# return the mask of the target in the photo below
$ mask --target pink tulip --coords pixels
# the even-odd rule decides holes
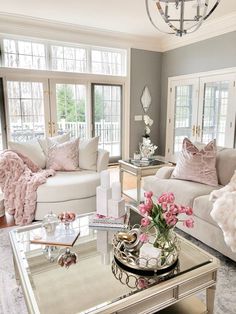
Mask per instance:
[[[178,220],[175,215],[173,215],[171,216],[166,218],[166,221],[167,225],[172,226],[176,225],[178,221]]]
[[[143,233],[139,236],[139,240],[143,243],[144,243],[148,242],[149,238],[147,234]]]
[[[149,211],[146,205],[147,204],[141,203],[139,206],[139,210],[142,215],[144,215]]]
[[[186,207],[185,210],[186,215],[193,215],[193,209],[190,207]]]
[[[164,202],[160,204],[162,205],[161,206],[164,212],[167,210],[167,204],[168,203]]]
[[[151,191],[147,192],[144,192],[144,196],[147,198],[151,198],[153,196],[153,192]]]
[[[173,203],[175,201],[175,197],[173,193],[171,191],[168,195],[168,201],[169,203]]]
[[[144,218],[142,218],[141,221],[141,225],[145,227],[149,225],[150,224],[150,220],[146,217]]]
[[[146,199],[145,204],[148,211],[150,211],[153,207],[153,202],[151,198],[147,198],[149,199]]]
[[[191,218],[188,219],[183,221],[183,225],[187,227],[188,228],[193,228],[194,226],[194,220]]]

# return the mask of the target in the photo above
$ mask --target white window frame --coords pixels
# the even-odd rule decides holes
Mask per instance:
[[[194,84],[196,92],[194,99],[196,99],[197,113],[197,121],[195,126],[202,126],[202,114],[204,91],[204,82],[211,82],[223,80],[231,82],[230,93],[230,98],[229,111],[228,115],[230,118],[227,122],[227,138],[225,146],[230,147],[234,147],[235,135],[235,129],[236,105],[235,107],[236,99],[236,68],[229,68],[213,71],[203,72],[186,75],[171,77],[168,80],[168,90],[167,111],[166,134],[166,146],[165,155],[167,159],[176,163],[177,155],[174,155],[172,151],[173,144],[174,120],[174,110],[173,106],[174,102],[174,87],[182,85],[189,85]],[[201,137],[196,134],[194,135],[196,136],[191,138],[192,140],[199,141]]]

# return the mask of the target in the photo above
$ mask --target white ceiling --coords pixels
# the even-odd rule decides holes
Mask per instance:
[[[14,0],[8,1],[4,0],[0,0],[0,7],[1,13],[20,15],[72,24],[103,30],[113,31],[136,35],[156,38],[161,35],[150,23],[146,14],[145,7],[145,0]],[[236,11],[236,0],[221,0],[220,4],[212,16],[211,20],[218,18]]]

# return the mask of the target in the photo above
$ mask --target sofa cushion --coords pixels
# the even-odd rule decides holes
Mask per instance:
[[[9,148],[24,155],[30,159],[32,161],[39,167],[43,169],[46,165],[46,158],[42,149],[38,141],[39,140],[33,140],[31,141],[25,142],[21,142],[21,143],[9,141],[8,144]]]
[[[57,171],[67,171],[80,170],[78,169],[79,163],[79,138],[63,143],[59,144],[52,141],[48,139],[48,143],[47,148],[48,146],[47,159],[47,168],[49,168],[53,169]]]
[[[178,158],[177,164],[172,174],[172,177],[177,179],[188,180],[205,184],[213,186],[218,186],[218,181],[216,171],[216,149],[215,140],[211,141],[203,148],[199,150],[188,138],[184,138],[183,143],[182,150]]]
[[[218,225],[212,218],[210,214],[211,211],[213,207],[213,203],[210,201],[209,200],[209,195],[205,195],[195,198],[193,205],[194,213],[194,215],[209,223],[218,227]]]
[[[70,133],[64,133],[66,134],[58,135],[53,137],[49,137],[41,139],[38,139],[38,141],[45,155],[47,155],[47,141],[50,140],[56,143],[59,143],[60,144],[70,140]]]
[[[217,188],[211,186],[199,183],[182,180],[174,179],[159,179],[155,176],[150,176],[145,178],[144,179],[144,191],[152,191],[156,197],[159,197],[162,193],[167,192],[173,192],[175,196],[177,203],[181,205],[188,206],[192,207],[195,198],[203,195],[208,195],[212,191]]]
[[[224,185],[228,184],[233,175],[235,170],[236,170],[236,149],[230,148],[226,148],[224,149],[223,149],[217,153],[216,165],[219,183],[220,184]]]
[[[96,171],[97,166],[98,146],[99,137],[94,137],[94,138],[83,140],[80,141],[79,148],[79,167],[82,169],[88,170],[92,170]]]
[[[46,183],[39,186],[37,190],[37,202],[61,202],[70,200],[74,200],[84,198],[91,197],[96,195],[96,188],[100,183],[100,174],[96,172],[92,171],[82,171],[64,172],[56,172],[56,175],[47,179]]]

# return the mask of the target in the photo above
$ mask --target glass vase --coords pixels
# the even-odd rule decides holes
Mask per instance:
[[[153,235],[154,239],[153,244],[154,247],[158,249],[158,266],[161,268],[166,268],[174,264],[177,260],[179,255],[180,249],[180,244],[177,236],[173,229],[173,228],[160,231],[158,227],[154,226],[155,233]]]

